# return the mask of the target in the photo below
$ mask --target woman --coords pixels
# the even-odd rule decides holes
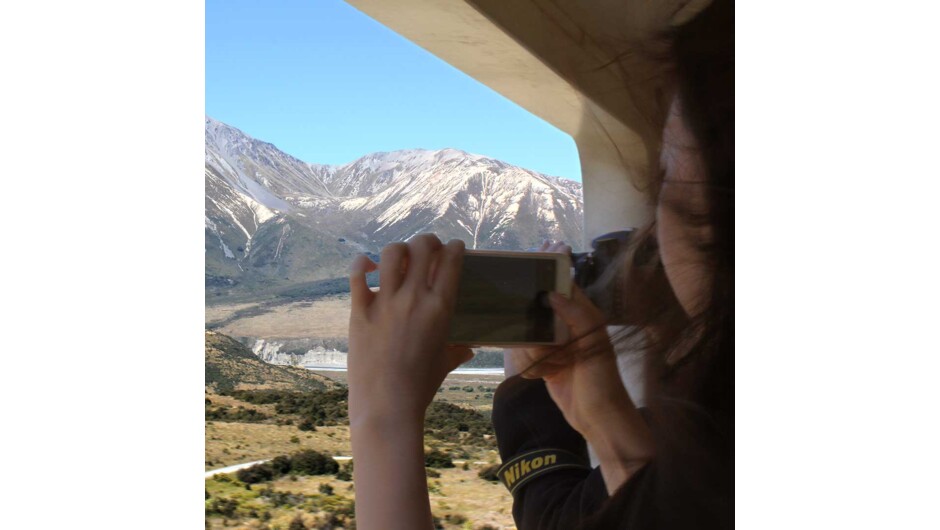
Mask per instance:
[[[514,517],[521,528],[724,528],[733,526],[734,103],[733,4],[718,1],[670,37],[675,90],[663,130],[660,182],[655,188],[656,217],[652,231],[669,289],[653,299],[676,302],[646,307],[628,335],[612,341],[642,342],[645,353],[647,411],[641,414],[620,382],[611,338],[607,334],[604,315],[577,289],[571,298],[552,297],[552,306],[571,328],[572,343],[560,350],[511,352],[508,368],[524,373],[502,383],[495,397],[493,418],[503,462],[529,464],[504,470],[502,478],[514,495]],[[444,245],[430,234],[384,248],[379,266],[362,256],[353,265],[351,275],[352,305],[349,364],[350,416],[356,479],[357,525],[361,528],[428,528],[432,526],[423,461],[423,414],[447,373],[472,356],[470,350],[445,346],[464,246],[457,240]],[[379,268],[381,291],[373,294],[366,285],[365,274]],[[601,465],[595,470],[586,465],[586,443],[592,446]],[[532,459],[540,457],[539,473],[532,473]]]

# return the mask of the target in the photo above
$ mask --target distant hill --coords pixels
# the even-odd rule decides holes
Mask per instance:
[[[492,159],[454,149],[430,150],[417,149],[370,154],[348,164],[335,166],[306,163],[281,151],[272,144],[257,140],[230,126],[205,117],[205,269],[207,301],[215,297],[276,293],[297,286],[344,276],[353,257],[360,252],[375,254],[387,243],[406,239],[419,232],[437,232],[443,239],[460,238],[471,248],[519,250],[536,246],[546,238],[566,240],[576,249],[583,247],[582,188],[579,182],[538,173]]]
[[[332,380],[297,367],[271,365],[261,360],[249,349],[231,337],[212,331],[205,331],[205,385],[219,392],[243,389],[260,389],[260,388],[304,391],[329,389],[337,385]]]

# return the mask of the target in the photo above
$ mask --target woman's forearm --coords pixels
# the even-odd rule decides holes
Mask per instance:
[[[383,529],[429,529],[433,527],[428,495],[423,446],[423,418],[410,418],[405,420],[390,418],[357,419],[351,423],[357,527],[364,530]]]

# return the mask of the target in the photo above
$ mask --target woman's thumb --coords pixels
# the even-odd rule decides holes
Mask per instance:
[[[581,291],[573,286],[571,299],[556,292],[549,293],[549,301],[553,309],[566,324],[576,333],[583,333],[596,327],[596,322],[588,308],[590,303]]]
[[[447,346],[446,351],[450,361],[448,368],[448,373],[463,364],[471,360],[475,355],[471,348],[466,346]]]
[[[574,305],[571,299],[557,292],[551,292],[549,295],[549,302],[553,310],[560,316],[563,321],[570,326],[575,323],[571,321],[575,316],[576,307]]]

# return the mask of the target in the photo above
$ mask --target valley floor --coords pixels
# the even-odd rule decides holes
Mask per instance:
[[[353,513],[354,484],[337,475],[290,475],[255,484],[240,483],[237,472],[206,477],[206,515],[208,528],[299,528],[298,517],[305,528],[318,528],[351,518]],[[297,415],[278,413],[276,404],[254,404],[230,396],[207,391],[207,410],[220,410],[246,417],[248,421],[206,420],[205,469],[209,470],[313,450],[331,456],[351,456],[348,425],[317,426],[313,431],[300,430]],[[479,477],[480,472],[498,464],[499,458],[493,442],[480,440],[465,444],[427,436],[425,451],[437,450],[452,456],[454,467],[429,469],[429,487],[432,510],[442,528],[465,529],[514,529],[511,512],[512,498],[501,484]],[[434,400],[479,412],[489,419],[493,392],[502,378],[494,375],[462,374],[448,377]],[[345,384],[346,372],[321,372],[326,376]]]
[[[295,300],[287,299],[258,302],[207,304],[205,308],[205,323],[226,335],[236,337],[277,338],[282,339],[320,337],[325,338],[342,337],[347,336],[350,310],[350,301],[348,293],[311,300]]]

